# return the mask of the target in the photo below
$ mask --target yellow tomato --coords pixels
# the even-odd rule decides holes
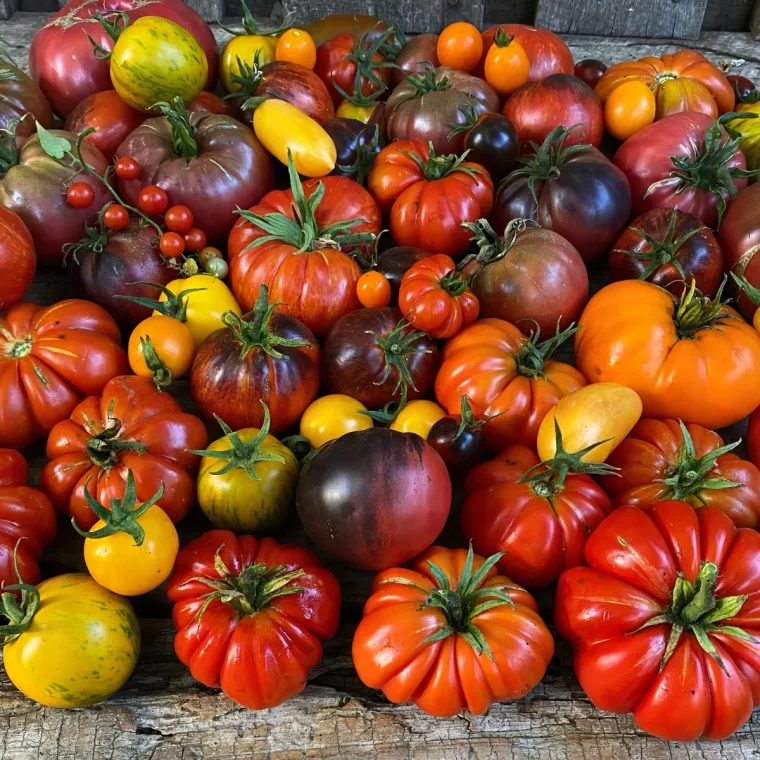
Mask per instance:
[[[312,447],[316,449],[326,443],[350,432],[363,430],[373,427],[373,421],[368,415],[361,413],[366,411],[366,407],[360,402],[347,395],[339,394],[332,394],[317,399],[305,410],[300,423],[300,435],[308,440]]]
[[[136,615],[129,601],[105,589],[89,576],[82,574],[64,574],[44,581],[38,585],[39,606],[27,629],[4,647],[4,665],[11,682],[30,699],[49,707],[70,708],[83,707],[103,701],[120,689],[130,676],[137,662],[140,650],[140,632]]]
[[[565,396],[551,408],[539,426],[537,448],[542,462],[552,458],[556,451],[555,418],[562,434],[564,450],[574,453],[602,441],[606,441],[583,456],[583,462],[604,462],[610,454],[628,434],[642,415],[642,401],[636,392],[625,386],[615,383],[597,383],[585,386]]]
[[[232,38],[226,43],[220,58],[220,77],[223,87],[227,93],[233,93],[239,91],[243,85],[233,81],[233,77],[242,76],[238,60],[252,67],[256,58],[260,67],[275,60],[275,53],[278,41],[276,37],[258,34],[244,34]]]
[[[754,115],[755,118],[734,119],[728,122],[726,126],[740,134],[739,147],[745,155],[748,169],[760,169],[760,102],[750,104],[741,104],[736,110],[741,113]],[[754,182],[759,181],[756,175],[749,181]]]
[[[148,317],[136,326],[130,336],[128,346],[128,356],[131,369],[137,376],[152,377],[157,386],[167,385],[174,379],[181,377],[190,369],[195,354],[195,341],[187,325],[175,318],[158,314]]]
[[[335,114],[339,118],[347,118],[357,120],[367,124],[375,111],[376,105],[371,105],[367,106],[357,105],[348,100],[344,99],[338,107]]]
[[[269,152],[284,164],[288,165],[288,152],[290,152],[297,172],[305,177],[322,177],[330,173],[335,167],[337,157],[335,145],[329,134],[313,119],[289,103],[275,99],[267,99],[255,109],[253,117],[253,128],[257,137]]]
[[[446,416],[445,410],[435,403],[428,400],[417,400],[409,403],[400,411],[391,425],[391,429],[406,433],[415,433],[426,440],[430,430],[437,421]]]
[[[654,94],[648,85],[639,80],[630,80],[616,87],[610,94],[604,105],[604,120],[607,131],[619,140],[623,141],[654,121],[656,113],[656,103]]]
[[[186,324],[195,342],[196,347],[211,333],[223,327],[221,317],[227,311],[231,311],[238,316],[242,315],[242,310],[227,285],[217,278],[207,274],[199,274],[183,279],[178,279],[169,283],[165,288],[176,297],[183,291],[196,290],[186,295]],[[169,301],[169,296],[162,292],[158,302],[163,303]],[[162,313],[159,311],[153,311],[154,315]]]

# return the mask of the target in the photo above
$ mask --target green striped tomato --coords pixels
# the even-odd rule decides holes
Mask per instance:
[[[195,99],[202,90],[206,82],[208,71],[206,55],[197,40],[181,26],[167,19],[154,16],[147,16],[138,19],[125,28],[120,34],[113,48],[110,71],[114,88],[126,103],[136,109],[147,111],[156,103],[162,101],[169,102],[178,95],[186,104]]]

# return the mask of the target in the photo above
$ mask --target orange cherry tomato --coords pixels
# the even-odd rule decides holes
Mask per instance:
[[[315,42],[309,33],[301,29],[294,28],[286,31],[278,39],[275,51],[275,60],[298,64],[309,69],[314,69],[317,55]]]
[[[469,72],[479,63],[483,50],[483,40],[480,31],[473,25],[467,22],[455,22],[444,28],[439,37],[437,44],[437,53],[440,65],[454,68]]]
[[[611,135],[619,140],[624,140],[654,121],[656,113],[656,102],[654,94],[650,87],[640,80],[631,80],[620,85],[611,92],[604,106],[604,115],[605,127]]]
[[[514,38],[509,36],[505,30],[500,27],[497,32],[493,44],[487,52],[484,65],[485,79],[500,95],[509,95],[528,81],[530,70],[530,62],[522,45]]]
[[[192,334],[186,324],[172,317],[156,315],[147,318],[137,325],[130,336],[128,346],[128,355],[130,366],[135,375],[153,378],[157,386],[168,385],[172,380],[182,376],[188,371],[194,358],[195,344]]]
[[[390,302],[391,298],[391,288],[388,279],[381,273],[373,270],[366,272],[359,277],[356,287],[357,296],[362,305],[368,308],[387,306]]]

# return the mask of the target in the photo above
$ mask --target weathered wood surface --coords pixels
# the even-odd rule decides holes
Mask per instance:
[[[756,1],[750,20],[750,31],[754,40],[760,40],[760,0],[756,0]]]

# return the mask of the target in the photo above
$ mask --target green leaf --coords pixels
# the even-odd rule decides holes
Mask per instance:
[[[71,150],[71,144],[66,138],[54,135],[40,124],[36,121],[37,131],[41,146],[45,153],[58,160],[62,160]]]

